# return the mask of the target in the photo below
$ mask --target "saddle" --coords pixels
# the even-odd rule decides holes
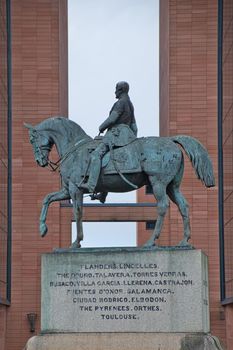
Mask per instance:
[[[129,144],[121,147],[115,147],[110,151],[105,154],[102,160],[102,167],[101,171],[106,175],[114,174],[118,174],[120,172],[123,174],[129,174],[139,172],[142,170],[140,162],[140,145],[137,139]],[[89,156],[83,154],[84,158],[86,158],[86,166],[83,167],[82,172],[82,176],[89,176],[89,169],[87,169],[88,164],[91,154],[102,140],[101,138],[98,138],[89,145],[88,150]]]
[[[102,167],[105,174],[117,174],[119,170],[123,174],[128,174],[132,173],[141,172],[141,167],[139,155],[140,155],[139,147],[137,142],[133,142],[125,146],[114,148],[110,151],[106,153],[102,160]]]

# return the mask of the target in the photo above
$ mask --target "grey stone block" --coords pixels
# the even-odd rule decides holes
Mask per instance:
[[[209,332],[209,311],[207,257],[199,250],[169,250],[165,251],[159,250],[133,248],[100,249],[81,249],[75,252],[65,252],[45,254],[42,257],[42,295],[41,330],[45,333],[58,332],[180,332]]]
[[[24,350],[101,350],[163,350],[224,350],[218,339],[209,334],[203,334],[163,333],[93,333],[80,333],[78,334],[59,334],[36,336],[29,340]]]

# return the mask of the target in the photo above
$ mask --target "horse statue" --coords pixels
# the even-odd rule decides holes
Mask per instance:
[[[169,137],[146,137],[138,138],[124,147],[115,148],[104,156],[100,175],[96,188],[96,192],[127,192],[151,184],[154,196],[157,201],[157,211],[158,215],[154,231],[145,245],[149,247],[157,245],[155,241],[159,238],[165,215],[169,205],[168,197],[177,205],[183,220],[184,237],[178,246],[186,247],[191,246],[188,242],[190,238],[190,224],[188,204],[180,189],[184,168],[184,160],[180,145],[188,156],[196,173],[197,178],[201,180],[207,188],[215,185],[212,164],[207,151],[197,139],[189,136],[180,135]],[[77,228],[77,236],[75,241],[72,245],[73,248],[80,248],[83,237],[82,218],[83,196],[86,192],[78,187],[88,176],[88,165],[90,161],[91,153],[101,141],[89,137],[78,124],[64,117],[49,118],[34,126],[24,123],[29,130],[30,140],[33,148],[35,160],[41,167],[51,166],[59,169],[63,187],[57,192],[50,193],[44,198],[40,218],[40,231],[42,238],[47,232],[46,218],[50,202],[72,199],[74,215]],[[59,157],[58,163],[52,163],[49,159],[49,154],[55,144]]]

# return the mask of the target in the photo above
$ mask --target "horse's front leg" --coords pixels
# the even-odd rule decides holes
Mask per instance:
[[[46,234],[48,230],[46,223],[47,214],[50,203],[57,201],[63,200],[70,199],[70,196],[68,191],[64,188],[57,192],[50,193],[46,196],[45,197],[43,201],[43,204],[40,217],[40,232],[42,237],[44,237]]]
[[[76,240],[72,243],[71,248],[80,248],[81,246],[80,242],[83,240],[83,229],[82,222],[83,204],[83,192],[79,190],[77,190],[77,191],[72,199],[73,201],[73,208],[74,216],[76,223],[77,236]]]

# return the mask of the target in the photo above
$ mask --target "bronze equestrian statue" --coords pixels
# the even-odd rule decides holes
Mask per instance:
[[[123,81],[117,83],[116,86],[115,95],[118,100],[113,106],[110,111],[109,116],[99,127],[99,132],[103,133],[107,128],[107,132],[91,155],[88,181],[84,183],[85,179],[80,185],[79,188],[87,191],[91,193],[94,193],[97,184],[101,169],[101,161],[105,154],[113,148],[125,146],[135,140],[137,135],[137,131],[138,131],[134,114],[134,108],[128,94],[129,90],[129,84]],[[93,195],[91,199],[98,199],[103,203],[104,203],[108,192],[103,192],[98,195]]]
[[[63,200],[72,199],[73,206],[77,229],[77,238],[71,247],[80,248],[83,237],[82,219],[83,195],[94,191],[94,197],[109,192],[128,192],[150,184],[157,202],[157,209],[158,215],[155,228],[146,246],[154,246],[160,235],[164,219],[169,203],[168,197],[177,205],[183,219],[184,233],[180,246],[189,246],[190,232],[190,224],[188,204],[180,190],[180,185],[182,180],[184,168],[184,161],[183,154],[178,144],[182,147],[189,158],[198,178],[203,182],[206,187],[211,187],[215,185],[212,163],[206,150],[200,142],[192,137],[183,135],[168,137],[154,137],[136,138],[137,129],[133,111],[133,106],[128,97],[128,84],[120,81],[116,88],[116,96],[120,106],[113,106],[108,119],[100,127],[100,132],[109,129],[103,138],[94,139],[87,135],[83,129],[76,123],[66,118],[60,117],[49,118],[34,126],[24,124],[28,128],[35,159],[39,166],[45,167],[49,165],[53,168],[59,169],[62,182],[62,187],[60,191],[48,194],[44,199],[40,219],[40,232],[43,238],[47,232],[46,220],[48,208],[51,202]],[[60,157],[58,162],[54,164],[49,159],[49,154],[54,144]],[[117,144],[118,140],[124,139],[128,140],[125,145]],[[123,111],[127,119],[120,120]],[[96,183],[91,180],[92,176],[96,176]],[[129,108],[126,114],[124,108]],[[117,123],[119,117],[120,124]]]

